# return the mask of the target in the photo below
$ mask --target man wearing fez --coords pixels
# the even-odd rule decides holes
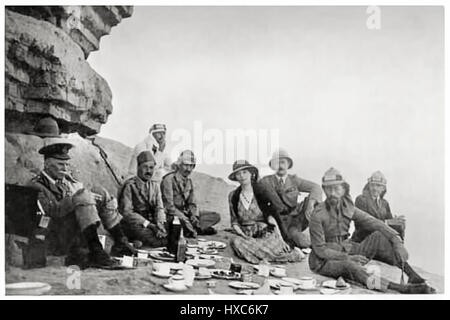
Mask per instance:
[[[366,212],[378,219],[389,224],[394,222],[396,226],[393,226],[396,230],[400,232],[401,237],[404,238],[404,232],[405,220],[403,216],[393,217],[388,201],[384,197],[386,191],[387,181],[382,172],[376,170],[368,180],[367,184],[364,186],[362,194],[357,197],[355,201],[355,206],[361,210]],[[352,236],[352,240],[356,242],[360,242],[366,238],[370,233],[370,231],[364,229],[364,227],[358,224],[355,224],[355,231]]]
[[[310,230],[312,249],[309,259],[309,265],[311,270],[322,275],[335,278],[342,277],[349,280],[358,282],[370,289],[382,291],[393,290],[403,293],[432,293],[436,291],[425,283],[424,279],[414,271],[407,261],[408,254],[399,235],[396,231],[377,219],[355,207],[349,193],[349,186],[345,181],[340,172],[333,168],[329,168],[325,173],[322,179],[322,186],[326,196],[326,200],[316,206],[310,220]],[[375,274],[370,275],[364,267],[372,258],[400,268],[408,275],[408,284],[400,284],[392,282]],[[351,221],[361,225],[371,232],[360,244],[349,240],[349,230]]]
[[[118,212],[116,199],[110,196],[104,188],[96,188],[91,192],[83,187],[82,183],[75,180],[69,172],[69,150],[74,146],[65,140],[51,143],[42,147],[38,152],[44,156],[44,169],[30,181],[30,186],[39,190],[38,199],[46,215],[50,216],[48,243],[50,254],[63,255],[67,254],[65,265],[78,265],[82,268],[90,267],[109,268],[114,266],[115,262],[104,250],[98,236],[97,229],[101,224],[110,232],[115,241],[111,254],[115,255],[134,254],[134,248],[130,246],[120,224],[122,218]],[[88,252],[84,249],[87,244]]]
[[[269,166],[275,171],[275,174],[261,178],[261,183],[269,192],[273,208],[280,216],[285,229],[287,230],[287,235],[290,239],[284,239],[299,248],[309,248],[310,244],[309,235],[307,229],[312,211],[315,204],[322,201],[322,192],[319,185],[315,183],[299,177],[293,174],[288,174],[288,170],[293,167],[293,160],[284,149],[275,152],[269,162]],[[309,195],[303,202],[299,201],[302,192]]]
[[[144,245],[154,247],[166,246],[166,231],[164,226],[165,220],[165,213],[159,183],[151,180],[155,169],[156,161],[151,151],[142,151],[137,158],[137,175],[128,179],[124,184],[119,197],[119,210],[124,217],[123,226],[128,237],[133,240],[141,241]]]
[[[199,234],[204,235],[216,234],[216,230],[212,227],[220,221],[220,216],[217,212],[199,211],[195,194],[194,185],[190,176],[196,165],[196,160],[193,152],[189,150],[185,150],[180,155],[175,164],[175,171],[168,174],[163,178],[161,185],[162,197],[168,220],[170,224],[176,215],[184,227],[185,235],[189,237],[195,237]]]
[[[143,151],[151,151],[155,159],[155,166],[153,175],[152,180],[160,183],[164,175],[170,171],[171,160],[167,155],[165,151],[166,145],[166,125],[162,124],[154,124],[150,127],[148,136],[141,142],[135,146],[132,155],[129,166],[128,176],[132,177],[136,175],[137,161],[137,156]]]

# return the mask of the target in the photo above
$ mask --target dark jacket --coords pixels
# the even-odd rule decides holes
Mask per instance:
[[[39,191],[38,199],[44,210],[46,215],[50,216],[51,220],[48,227],[49,231],[47,238],[47,242],[49,254],[60,255],[65,254],[68,252],[70,245],[74,240],[74,233],[77,228],[77,222],[74,214],[75,206],[72,201],[72,197],[53,183],[41,172],[29,182],[29,186]],[[72,184],[73,184],[74,188],[80,188],[82,184],[74,180],[67,181]]]
[[[388,219],[393,219],[390,207],[388,201],[384,199],[385,191],[380,195],[379,206],[370,194],[369,188],[368,184],[366,184],[361,195],[356,198],[355,205],[357,208],[369,214],[375,218],[384,222]],[[356,242],[360,242],[364,240],[372,231],[366,229],[363,225],[355,222],[355,230],[351,239]]]
[[[288,174],[283,187],[280,187],[278,183],[279,179],[275,174],[273,175],[266,176],[260,180],[260,183],[264,185],[270,192],[271,196],[278,198],[274,203],[277,207],[278,212],[286,214],[300,208],[299,207],[297,202],[298,196],[301,192],[309,193],[309,198],[318,202],[322,202],[322,191],[319,185],[313,182],[301,178],[296,175]]]

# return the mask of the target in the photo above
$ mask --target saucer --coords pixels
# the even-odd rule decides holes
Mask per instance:
[[[10,283],[5,285],[6,293],[6,295],[41,295],[51,290],[51,286],[50,285],[46,283],[36,282],[20,282],[18,283]]]
[[[188,290],[188,287],[186,285],[180,286],[173,286],[170,284],[164,284],[163,287],[168,290],[170,291],[177,292],[182,292]]]
[[[165,273],[161,273],[157,271],[153,271],[152,274],[153,275],[160,278],[168,278],[172,276],[169,272],[169,274]]]
[[[351,286],[347,282],[345,287],[336,287],[336,280],[327,280],[329,281],[325,281],[322,283],[322,287],[337,290],[345,290],[350,288]]]
[[[286,277],[286,273],[281,274],[275,273],[272,269],[270,272],[271,275],[278,278],[282,278]]]
[[[215,261],[206,259],[193,259],[185,261],[188,266],[189,265],[196,267],[210,267],[215,265]]]
[[[238,281],[234,281],[229,283],[229,286],[235,289],[245,289],[249,290],[253,289],[257,289],[261,286],[259,284],[251,282],[244,282]]]

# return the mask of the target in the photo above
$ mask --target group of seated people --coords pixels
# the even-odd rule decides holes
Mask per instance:
[[[254,264],[264,261],[277,262],[292,262],[301,261],[310,249],[309,266],[313,272],[334,278],[343,277],[378,291],[395,290],[402,293],[433,293],[434,289],[408,264],[408,254],[403,245],[403,235],[384,222],[388,219],[396,219],[404,224],[404,217],[394,217],[384,196],[386,189],[386,179],[380,171],[376,172],[369,178],[362,195],[357,198],[354,205],[349,193],[349,186],[339,171],[333,168],[326,171],[322,179],[322,188],[317,184],[287,172],[293,167],[293,161],[284,149],[275,152],[269,163],[275,174],[260,178],[257,167],[244,160],[235,161],[229,176],[230,180],[238,182],[239,186],[228,195],[231,226],[234,235],[229,243],[238,257]],[[164,155],[166,126],[160,124],[152,125],[149,136],[133,150],[130,168],[131,175],[121,186],[118,196],[118,201],[103,188],[95,187],[88,190],[69,173],[69,150],[74,146],[66,141],[46,144],[39,151],[44,157],[44,168],[31,182],[31,186],[39,190],[39,201],[46,214],[51,217],[48,239],[50,251],[54,254],[65,254],[67,266],[76,264],[83,268],[89,267],[112,268],[115,263],[99,241],[98,229],[101,225],[114,239],[111,255],[133,255],[141,245],[149,247],[161,247],[167,245],[168,227],[175,217],[179,218],[186,236],[194,238],[200,235],[213,235],[217,231],[212,227],[220,221],[220,214],[213,212],[199,210],[195,196],[195,186],[190,176],[196,165],[194,153],[188,150],[182,152],[175,163],[169,166]],[[370,274],[365,266],[372,258],[400,268],[408,277],[408,283],[394,283],[377,274]],[[350,221],[354,221],[355,231],[350,238]],[[322,189],[327,199],[322,201]],[[169,173],[161,173],[169,167]]]

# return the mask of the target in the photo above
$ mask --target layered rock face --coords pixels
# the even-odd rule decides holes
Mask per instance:
[[[50,115],[56,119],[62,133],[68,134],[75,148],[70,151],[73,175],[88,188],[97,185],[104,186],[111,194],[116,194],[127,172],[131,154],[131,148],[114,141],[95,136],[112,111],[111,98],[111,91],[106,81],[91,68],[86,60],[90,52],[99,48],[100,38],[107,33],[124,18],[129,17],[132,13],[132,7],[114,6],[30,6],[26,7],[7,7],[5,15],[5,110],[5,183],[24,185],[43,168],[43,156],[37,152],[45,144],[45,139],[29,133],[40,119]],[[227,195],[231,187],[225,181],[196,172],[193,178],[197,188],[201,208],[206,209],[227,212]]]
[[[99,48],[100,38],[107,33],[124,18],[131,16],[133,7],[113,6],[59,6],[51,7],[41,6],[37,7],[8,7],[5,11],[5,88],[6,132],[28,132],[40,118],[49,114],[57,120],[63,133],[78,132],[82,137],[98,133],[102,124],[106,123],[108,116],[112,111],[112,93],[106,81],[91,68],[86,60],[90,52]]]

